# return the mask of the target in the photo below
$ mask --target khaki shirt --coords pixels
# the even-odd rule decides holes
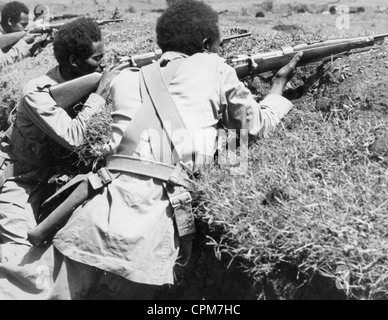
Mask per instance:
[[[16,160],[18,169],[13,177],[6,182],[0,194],[0,201],[25,204],[32,189],[36,187],[37,182],[46,179],[49,172],[48,168],[54,165],[51,161],[50,145],[56,143],[69,150],[73,150],[84,141],[85,131],[87,122],[94,113],[104,107],[106,101],[98,95],[94,94],[90,95],[83,108],[75,118],[71,118],[66,111],[58,106],[49,93],[49,87],[65,82],[59,71],[59,67],[55,67],[45,75],[32,80],[24,87],[22,96],[17,107],[16,119],[9,136],[11,148],[9,155],[12,160]]]
[[[114,273],[134,282],[158,285],[174,283],[173,269],[178,255],[177,240],[172,217],[172,210],[161,182],[155,179],[122,172],[119,177],[113,180],[104,190],[75,211],[64,228],[57,233],[53,241],[55,247],[63,254],[73,260]],[[280,95],[269,95],[259,105],[254,99],[251,93],[239,80],[234,69],[226,64],[220,57],[214,54],[201,53],[185,58],[172,80],[169,89],[183,119],[192,136],[197,136],[195,147],[198,154],[214,156],[217,126],[220,120],[226,127],[233,129],[246,129],[253,136],[265,135],[272,131],[292,107],[292,103]],[[106,147],[107,152],[115,152],[128,125],[141,105],[141,98],[139,82],[139,71],[127,69],[121,72],[112,83],[113,112],[112,139]],[[134,156],[145,158],[152,158],[152,150],[149,137],[144,133]],[[181,54],[169,52],[161,56],[161,61],[182,58]],[[184,145],[181,150],[186,150]]]
[[[194,150],[195,154],[206,158],[213,157],[216,150],[216,140],[218,123],[222,124],[224,128],[240,130],[245,128],[251,138],[265,137],[278,126],[281,120],[289,111],[292,107],[292,103],[280,95],[270,94],[261,102],[257,103],[250,92],[238,78],[233,68],[225,63],[223,59],[216,54],[201,53],[188,57],[182,54],[171,52],[167,52],[162,56],[160,61],[177,59],[182,57],[186,57],[169,85],[169,90],[192,139],[190,143],[194,144]],[[112,116],[113,120],[111,141],[105,147],[105,154],[115,153],[120,143],[125,130],[141,104],[139,73],[137,69],[124,69],[111,83],[112,90],[113,108]],[[138,156],[144,158],[150,158],[149,149],[141,144],[138,149]],[[185,151],[191,152],[192,147],[175,141],[175,145],[179,145],[180,153],[184,155]],[[142,141],[149,139],[143,136]]]
[[[5,53],[1,50],[0,51],[0,67],[12,64],[25,58],[31,56],[30,51],[31,45],[27,44],[23,39],[21,39],[9,50]],[[0,37],[4,33],[2,29],[0,27]]]

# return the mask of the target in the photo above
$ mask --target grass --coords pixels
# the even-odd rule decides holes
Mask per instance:
[[[308,290],[315,285],[314,279],[327,279],[323,283],[331,288],[334,297],[337,292],[347,299],[388,299],[387,254],[388,163],[385,154],[375,154],[370,147],[375,142],[377,134],[388,127],[386,99],[386,85],[387,73],[383,64],[386,51],[385,46],[376,50],[329,62],[319,68],[315,65],[300,69],[292,83],[293,87],[303,86],[304,95],[293,99],[295,107],[270,137],[258,140],[250,145],[248,172],[242,175],[229,175],[234,166],[226,164],[208,167],[194,189],[195,211],[196,217],[207,224],[206,245],[226,267],[236,265],[248,275],[253,284],[258,284],[255,296],[260,299],[279,298],[291,299],[297,297],[295,291]],[[334,17],[323,20],[322,16],[295,16],[280,19],[278,15],[271,15],[263,21],[247,15],[249,10],[241,11],[241,3],[239,9],[221,14],[221,29],[225,35],[243,30],[252,31],[252,38],[238,40],[227,46],[222,54],[227,57],[233,54],[264,52],[278,49],[282,46],[303,41],[333,38]],[[104,29],[108,63],[116,63],[121,55],[146,52],[156,49],[154,38],[154,25],[158,14],[150,12],[146,14],[134,6],[135,10],[123,13],[125,24],[110,26]],[[43,54],[3,69],[0,82],[1,102],[0,108],[5,115],[17,102],[22,86],[26,81],[46,72],[55,62],[48,47]],[[87,142],[78,151],[78,164],[92,168],[103,164],[90,156],[90,145],[102,144],[109,136],[109,102],[106,111],[98,114],[89,125]],[[260,101],[268,92],[268,81],[248,78],[244,81]],[[340,278],[343,266],[350,271],[349,287],[338,289],[334,286]],[[299,25],[302,30],[290,33],[273,31],[272,27],[277,24]],[[293,293],[287,292],[285,282],[282,293],[276,282],[291,270],[295,270],[284,279],[293,285]],[[365,34],[362,28],[336,32],[335,36]],[[382,33],[383,16],[372,22],[377,33]],[[271,294],[267,288],[269,281],[278,292]],[[325,288],[313,297],[322,299]],[[100,16],[108,17],[112,13],[106,10]],[[329,23],[329,29],[325,33],[323,25]],[[308,81],[305,74],[316,75]],[[274,1],[274,12],[279,2]],[[7,127],[2,116],[2,127]],[[366,19],[360,18],[365,25]]]
[[[224,176],[225,168],[210,169],[198,186],[202,201],[198,209],[216,233],[222,226],[222,232],[216,242],[211,241],[217,251],[248,262],[247,270],[258,282],[285,263],[290,266],[296,266],[301,274],[311,277],[318,273],[326,277],[337,279],[336,269],[343,264],[350,268],[352,276],[351,287],[347,294],[349,298],[386,298],[387,284],[385,277],[387,252],[386,232],[387,218],[387,189],[382,187],[387,184],[386,167],[370,161],[365,146],[373,135],[374,128],[361,120],[338,124],[326,122],[317,114],[298,110],[291,115],[298,124],[297,129],[292,130],[281,128],[269,139],[259,141],[250,150],[249,173],[243,176]],[[387,120],[379,122],[386,126]]]

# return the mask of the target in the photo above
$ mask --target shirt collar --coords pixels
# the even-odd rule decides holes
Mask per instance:
[[[159,60],[161,65],[164,65],[171,61],[181,58],[185,58],[189,57],[188,55],[183,53],[170,51],[166,51],[168,52],[163,53]]]
[[[62,83],[67,81],[61,76],[59,69],[59,65],[55,67],[48,71],[46,75],[58,83]]]

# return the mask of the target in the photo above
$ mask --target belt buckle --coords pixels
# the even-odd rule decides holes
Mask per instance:
[[[192,202],[192,198],[190,193],[187,190],[186,192],[182,192],[181,194],[174,196],[170,197],[170,201],[172,206],[174,210],[184,205],[188,204]]]

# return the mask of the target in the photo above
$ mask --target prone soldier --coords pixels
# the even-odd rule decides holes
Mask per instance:
[[[3,8],[1,14],[0,43],[0,67],[14,63],[23,59],[34,55],[44,44],[45,38],[37,34],[33,34],[28,32],[27,28],[29,24],[29,10],[25,4],[15,1],[6,4]]]
[[[125,69],[111,83],[113,104],[112,140],[100,151],[108,156],[106,168],[91,176],[74,191],[69,199],[77,200],[77,190],[82,191],[81,198],[90,188],[97,190],[90,199],[76,209],[64,227],[56,234],[51,242],[33,248],[24,256],[22,264],[0,264],[0,295],[10,299],[152,299],[160,286],[174,283],[174,269],[177,264],[186,264],[191,251],[191,244],[195,231],[191,209],[191,198],[187,189],[192,173],[199,167],[212,163],[216,145],[217,126],[220,121],[227,129],[244,130],[252,137],[265,136],[268,132],[273,131],[292,107],[292,103],[282,96],[286,84],[292,77],[303,53],[298,53],[288,64],[277,72],[270,93],[260,104],[255,101],[251,93],[238,78],[235,70],[224,62],[219,55],[221,40],[217,12],[203,2],[186,0],[168,7],[156,23],[157,42],[163,53],[158,61],[139,70]],[[47,287],[37,290],[35,281],[26,283],[23,278],[27,274],[36,277],[36,268],[42,265],[48,268]],[[6,278],[13,278],[12,283]]]
[[[107,91],[105,87],[109,84],[114,72],[104,72],[100,83],[95,93],[90,94],[82,109],[77,115],[71,116],[63,109],[59,107],[48,91],[50,87],[94,72],[103,72],[104,45],[99,27],[93,20],[82,18],[64,25],[58,32],[54,40],[54,52],[58,65],[52,69],[45,75],[32,80],[24,87],[22,95],[16,110],[16,116],[14,122],[7,131],[2,141],[2,151],[0,161],[5,169],[0,174],[0,236],[0,261],[4,262],[13,259],[27,251],[31,245],[27,240],[27,232],[36,225],[37,212],[41,201],[43,187],[49,177],[53,172],[53,164],[50,151],[50,146],[57,145],[69,150],[73,150],[83,142],[87,121],[95,113],[105,106]]]

